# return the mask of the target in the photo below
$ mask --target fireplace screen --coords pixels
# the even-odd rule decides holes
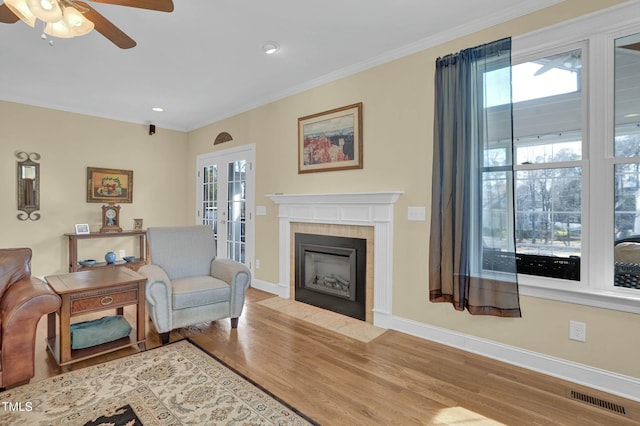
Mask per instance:
[[[296,276],[295,299],[310,304],[360,319],[365,320],[366,264],[366,239],[295,233],[296,260],[295,267]]]
[[[335,251],[335,249],[328,247],[324,248],[316,247],[311,247],[311,249],[322,249],[326,251],[320,253],[309,250],[304,250],[305,273],[304,280],[304,284],[307,288],[333,295],[338,297],[342,297],[352,301],[355,300],[355,250],[351,249],[343,250],[346,252],[350,252],[349,255],[328,253],[327,251]]]

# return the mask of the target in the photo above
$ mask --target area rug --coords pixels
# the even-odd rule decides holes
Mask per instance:
[[[293,408],[189,341],[184,340],[101,364],[66,373],[38,382],[0,392],[0,425],[52,426],[57,425],[125,425],[129,426],[178,425],[311,425],[318,424]]]
[[[344,335],[362,342],[367,343],[383,334],[386,330],[372,325],[366,322],[324,309],[290,299],[286,299],[281,297],[273,297],[256,302],[259,304],[285,314],[321,327]]]

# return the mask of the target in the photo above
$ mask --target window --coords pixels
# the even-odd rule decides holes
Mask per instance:
[[[559,257],[563,258],[580,257],[581,245],[582,142],[582,53],[581,48],[517,64],[513,70],[513,83],[514,102],[513,109],[516,182],[515,186],[516,226],[516,253]],[[526,272],[536,274],[534,270]]]
[[[614,74],[615,78],[614,93],[614,155],[615,159],[614,172],[614,286],[640,290],[640,76],[640,32],[615,39]]]
[[[582,135],[582,49],[578,48],[547,56],[538,57],[512,66],[513,114],[514,161],[515,248],[519,273],[575,280],[580,280],[583,148]],[[506,128],[494,133],[490,143],[494,148],[486,153],[485,164],[491,166],[483,176],[484,198],[483,224],[483,240],[496,239],[495,231],[504,229],[505,202],[497,203],[495,194],[504,193],[500,189],[512,184],[507,173],[497,171],[512,154],[505,146],[510,146],[501,140],[511,136],[511,128]],[[501,121],[500,116],[508,112],[503,106],[506,98],[499,93],[487,96],[486,107],[493,122],[508,122],[505,116]],[[486,269],[500,270],[500,263],[494,258],[502,256],[493,243],[488,250],[484,250],[483,262]],[[486,81],[493,81],[498,76],[490,75]],[[513,247],[502,246],[503,250],[514,251]],[[504,73],[502,69],[487,74]]]
[[[518,267],[521,294],[640,313],[640,240],[640,17],[640,5],[632,3],[513,39],[512,66],[515,208],[515,250],[519,258]],[[510,154],[501,147],[500,134],[491,136],[492,150],[489,154],[497,161]],[[497,114],[503,103],[499,92],[487,98],[487,114]],[[551,259],[555,262],[556,274],[541,273],[540,262]],[[535,266],[528,271],[522,259],[530,259]],[[501,178],[494,174],[494,187]],[[573,268],[578,274],[565,273]],[[499,216],[499,211],[492,211],[493,217]]]

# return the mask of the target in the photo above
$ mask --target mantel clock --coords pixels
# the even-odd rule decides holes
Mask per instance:
[[[102,205],[102,226],[99,232],[122,232],[122,228],[119,226],[120,220],[120,206],[109,204],[111,205]]]

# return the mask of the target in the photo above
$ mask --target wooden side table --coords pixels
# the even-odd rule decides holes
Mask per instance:
[[[60,310],[48,315],[48,325],[47,346],[60,366],[66,365],[131,346],[137,345],[143,352],[146,348],[145,343],[146,338],[145,325],[145,289],[146,277],[128,268],[104,268],[77,272],[61,275],[45,276],[46,280],[51,287],[62,299],[62,304]],[[83,349],[72,350],[70,329],[71,317],[115,308],[117,315],[124,315],[124,306],[137,305],[136,325],[129,336],[114,341]]]

